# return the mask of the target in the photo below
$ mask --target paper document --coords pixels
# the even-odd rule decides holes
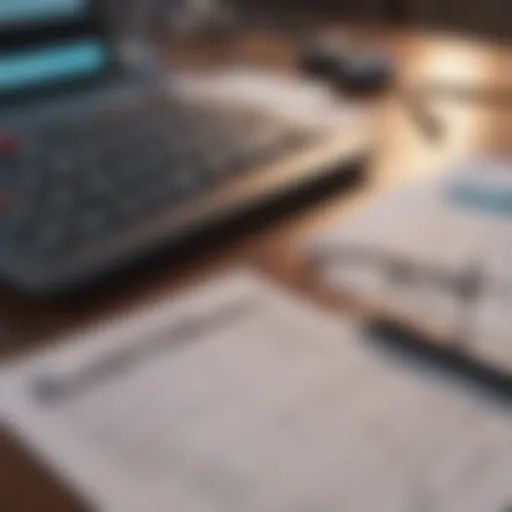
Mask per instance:
[[[366,512],[504,512],[512,503],[512,414],[432,377],[408,371],[368,346],[354,325],[317,311],[253,275],[237,272],[139,314],[65,343],[54,350],[3,368],[1,414],[10,428],[89,503],[93,510],[113,512],[318,512],[343,511]]]
[[[372,109],[342,102],[332,89],[323,83],[301,77],[287,76],[268,70],[253,68],[232,67],[224,70],[199,74],[183,74],[172,78],[171,85],[187,96],[202,98],[232,105],[241,105],[254,108],[297,124],[333,130],[345,129],[360,126],[370,118]]]
[[[387,193],[366,208],[320,236],[309,249],[325,281],[338,290],[349,292],[382,306],[401,317],[428,323],[453,340],[463,331],[468,349],[488,362],[512,371],[512,265],[512,162],[504,160],[475,160],[430,183],[411,186]]]

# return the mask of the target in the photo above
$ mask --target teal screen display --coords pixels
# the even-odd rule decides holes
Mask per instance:
[[[51,39],[17,47],[0,48],[0,94],[15,92],[20,89],[26,89],[95,75],[103,70],[107,62],[107,50],[102,38],[94,34],[72,35],[64,39]],[[0,0],[0,30],[15,26],[41,27],[54,22],[59,23],[80,22],[89,18],[89,0]]]
[[[87,0],[0,0],[0,25],[4,26],[16,23],[28,23],[52,20],[56,20],[60,18],[70,19],[84,17],[88,10]]]
[[[477,185],[469,183],[459,183],[450,187],[447,191],[448,200],[453,204],[462,209],[468,211],[475,211],[484,214],[500,217],[504,219],[508,219],[512,218],[512,189],[509,187],[486,185],[481,184]]]
[[[62,44],[56,44],[41,46],[29,51],[17,52],[0,57],[0,93],[28,87],[37,87],[49,82],[61,81],[91,75],[103,69],[106,59],[103,43],[93,39],[84,39]]]

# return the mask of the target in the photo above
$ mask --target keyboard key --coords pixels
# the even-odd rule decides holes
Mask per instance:
[[[10,210],[11,204],[11,197],[9,192],[8,191],[4,189],[0,189],[0,215],[2,215]]]
[[[58,214],[65,214],[69,212],[77,206],[78,198],[75,193],[74,189],[67,187],[69,188],[61,188],[54,191],[49,195],[46,203],[49,210]]]
[[[84,212],[79,221],[79,227],[80,233],[87,238],[99,236],[107,230],[109,223],[107,214],[99,209],[92,209]]]
[[[14,184],[16,189],[24,196],[30,197],[43,190],[45,183],[49,183],[50,178],[42,173],[28,168],[21,168],[15,178],[14,176]]]
[[[14,135],[10,133],[6,132],[0,132],[0,159],[9,158],[13,156],[17,153],[18,145],[17,141]]]
[[[78,164],[75,154],[70,150],[59,150],[49,156],[46,164],[53,174],[54,173],[64,175],[68,175],[75,172],[77,170]]]
[[[97,170],[106,163],[109,156],[106,148],[92,143],[89,141],[78,142],[75,149],[77,166],[77,173],[79,174]]]
[[[69,232],[65,227],[63,223],[58,220],[47,222],[35,233],[31,246],[38,256],[42,256],[45,257],[54,255],[61,251],[66,244],[69,237]]]
[[[34,207],[19,201],[12,201],[11,207],[0,220],[0,230],[2,233],[4,240],[7,240],[16,245],[20,242],[26,239],[30,232],[36,218]]]
[[[190,168],[191,169],[184,169],[177,172],[173,175],[174,183],[179,194],[183,196],[188,197],[197,192],[201,189],[205,181],[197,172]]]
[[[112,209],[117,220],[125,220],[129,219],[136,214],[137,210],[136,202],[132,197],[124,196],[116,199],[115,203],[112,205]]]
[[[95,175],[91,175],[89,179],[85,180],[86,193],[88,197],[99,199],[108,197],[111,191],[111,182],[108,177],[106,172],[97,172]]]

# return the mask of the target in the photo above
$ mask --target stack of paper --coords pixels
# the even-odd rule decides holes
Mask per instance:
[[[243,273],[229,276],[107,328],[91,332],[48,352],[3,368],[1,376],[1,419],[96,510],[112,512],[328,512],[332,511],[381,512],[503,512],[512,504],[512,415],[457,386],[423,372],[419,374],[371,349],[352,323],[323,314],[256,277]]]
[[[412,323],[431,325],[450,340],[464,334],[464,341],[473,353],[491,363],[512,371],[512,245],[512,162],[487,160],[466,164],[434,182],[412,186],[389,193],[361,212],[320,236],[311,250],[326,282],[337,290],[354,294]],[[459,289],[473,279],[478,279],[476,295],[469,300]],[[347,258],[346,253],[358,249],[360,257]],[[410,272],[400,279],[400,272]]]
[[[351,103],[341,103],[340,99],[328,85],[307,79],[283,75],[272,71],[255,68],[234,67],[224,70],[199,74],[181,74],[172,78],[171,86],[179,89],[181,93],[189,97],[214,101],[231,105],[236,104],[254,108],[261,112],[298,124],[314,128],[326,129],[330,131],[358,127],[367,122],[373,110],[359,106],[355,106]]]

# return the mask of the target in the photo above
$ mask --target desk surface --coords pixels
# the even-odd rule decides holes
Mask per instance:
[[[37,303],[0,289],[0,354],[2,358],[50,343],[52,339],[118,312],[138,306],[234,265],[247,265],[255,267],[329,307],[341,307],[335,300],[315,285],[314,280],[300,264],[297,249],[309,235],[338,221],[348,209],[389,186],[409,180],[467,155],[480,154],[512,154],[512,109],[454,102],[436,98],[429,102],[436,114],[446,121],[446,139],[440,143],[433,143],[422,135],[395,97],[383,97],[378,101],[380,145],[381,149],[372,166],[370,182],[362,188],[306,206],[257,228],[234,240],[225,240],[187,258],[186,262],[159,262],[149,268],[133,270],[127,279],[116,281],[116,285],[94,291],[65,303]],[[477,85],[512,89],[512,47],[444,35],[367,29],[364,34],[387,48],[396,59],[400,83],[415,84],[427,77],[458,81]],[[16,512],[37,510],[57,512],[82,509],[2,433],[0,437],[0,510]],[[188,42],[180,41],[166,47],[165,54],[180,65],[195,66],[215,65],[221,61],[253,63],[293,71],[294,42],[278,34],[246,33],[223,41]]]

